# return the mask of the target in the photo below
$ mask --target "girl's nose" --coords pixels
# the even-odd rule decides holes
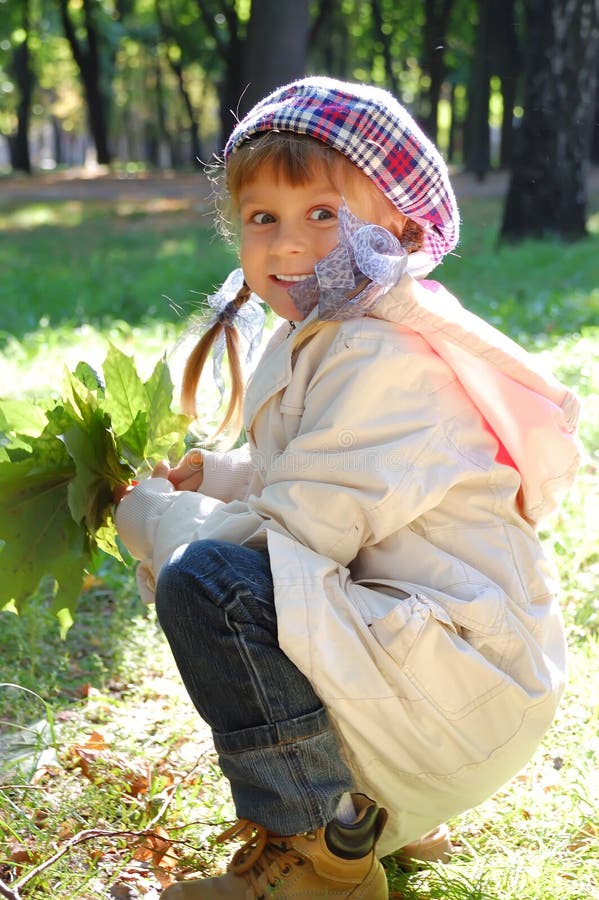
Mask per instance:
[[[306,242],[301,229],[296,223],[280,221],[272,239],[271,246],[271,252],[280,254],[283,253],[292,253],[303,252],[306,248]]]

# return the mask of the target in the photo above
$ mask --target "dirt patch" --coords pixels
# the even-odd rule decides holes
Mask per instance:
[[[32,176],[12,176],[0,181],[0,196],[1,200],[104,201],[141,202],[155,200],[183,200],[193,204],[208,202],[214,187],[202,172],[176,173],[168,172],[149,175],[116,175],[107,173],[101,169],[73,169],[58,173],[37,174]]]

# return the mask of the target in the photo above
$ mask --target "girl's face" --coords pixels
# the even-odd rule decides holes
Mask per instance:
[[[256,174],[252,181],[241,187],[238,197],[241,232],[241,263],[248,286],[281,317],[297,321],[303,318],[288,292],[296,283],[314,274],[314,266],[338,244],[338,227],[337,214],[342,201],[341,189],[333,184],[330,176],[324,167],[317,167],[309,180],[295,185],[283,177],[274,176],[264,165]],[[372,185],[363,173],[357,173],[360,177],[345,180],[342,191],[347,204],[355,216],[373,222]],[[389,228],[390,222],[382,222],[380,213],[376,217],[377,223]]]

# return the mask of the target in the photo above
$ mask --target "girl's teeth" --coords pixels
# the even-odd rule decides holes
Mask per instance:
[[[277,280],[285,281],[290,282],[299,282],[307,279],[310,275],[276,275]]]

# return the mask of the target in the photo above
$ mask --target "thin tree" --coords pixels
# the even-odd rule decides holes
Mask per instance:
[[[424,50],[423,57],[423,67],[429,78],[429,85],[427,95],[427,113],[423,121],[424,128],[433,141],[437,142],[438,132],[438,110],[442,87],[445,75],[444,53],[451,15],[453,10],[455,0],[425,0]]]
[[[385,17],[383,7],[381,0],[371,0],[371,10],[374,33],[375,40],[379,40],[381,44],[387,85],[395,96],[400,96],[401,90],[399,80],[396,73],[396,67],[398,62],[393,51],[391,29],[385,28]],[[448,1],[453,4],[453,0]]]
[[[156,0],[156,6],[155,11],[159,27],[165,43],[165,54],[167,62],[175,76],[179,94],[181,98],[188,118],[191,155],[190,163],[195,164],[203,157],[200,136],[199,114],[194,105],[186,84],[184,68],[184,55],[175,29],[167,21],[165,12],[161,5],[160,0]],[[161,115],[161,126],[164,133],[166,128],[165,117]],[[160,75],[160,60],[158,59],[155,72]],[[157,82],[157,86],[161,87],[161,82]]]
[[[479,15],[468,94],[468,109],[465,134],[464,156],[467,169],[475,174],[480,181],[484,178],[490,167],[490,140],[489,117],[490,91],[490,50],[491,38],[490,33],[492,0],[478,0]]]
[[[215,13],[215,4],[209,0],[196,0],[199,13],[207,32],[215,43],[224,66],[219,87],[221,132],[223,138],[229,133],[237,116],[244,113],[256,100],[279,85],[304,74],[310,29],[309,0],[255,0],[251,4],[250,17],[247,23],[240,19],[234,0],[221,0]]]
[[[501,3],[491,4],[490,11],[490,74],[499,76],[503,109],[502,113],[499,163],[501,167],[507,167],[511,162],[513,142],[513,125],[514,111],[522,65],[522,51],[516,26],[516,0],[502,0]]]
[[[112,79],[116,54],[115,42],[108,36],[108,27],[114,30],[115,22],[102,21],[105,14],[101,5],[93,0],[82,0],[82,21],[78,22],[71,15],[69,0],[58,0],[64,32],[70,46],[73,57],[80,73],[86,101],[90,131],[95,145],[98,164],[109,164],[112,159],[108,135]],[[114,15],[118,18],[121,6],[117,3]]]
[[[14,80],[18,93],[16,112],[17,123],[15,132],[8,139],[12,169],[31,174],[31,161],[29,147],[29,129],[31,114],[32,98],[35,80],[30,47],[30,31],[31,27],[30,0],[23,0],[21,22],[18,31],[22,36],[15,47],[9,68],[9,72]]]
[[[599,49],[599,0],[525,0],[526,47],[524,101],[524,113],[515,150],[501,233],[504,238],[510,239],[551,234],[577,239],[586,233],[587,178],[597,77],[597,53]]]
[[[211,0],[196,0],[198,11],[207,33],[214,43],[222,66],[222,71],[215,79],[219,101],[219,115],[221,136],[226,137],[232,126],[232,116],[237,109],[243,89],[243,74],[245,47],[245,36],[246,24],[240,20],[237,12],[235,0],[223,0],[216,4]]]

